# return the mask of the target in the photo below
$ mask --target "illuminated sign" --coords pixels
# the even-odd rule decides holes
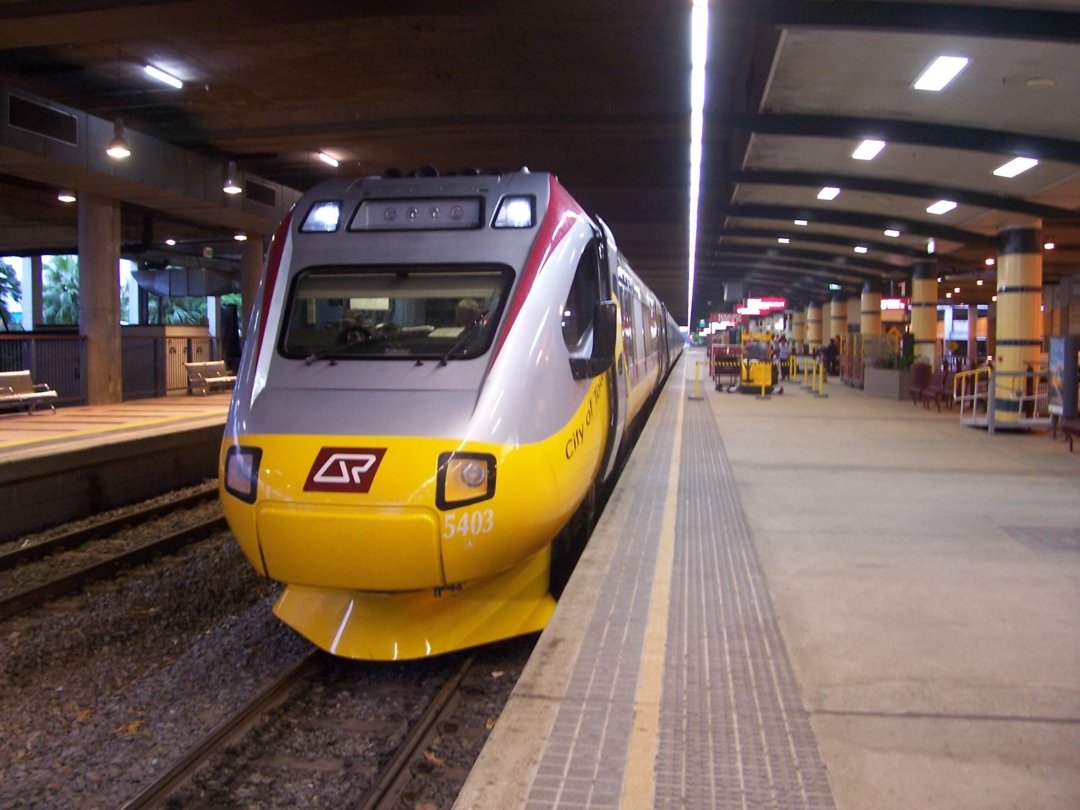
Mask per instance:
[[[907,311],[909,302],[907,298],[886,298],[882,297],[880,306],[882,311]]]
[[[786,299],[778,297],[766,297],[764,298],[747,298],[745,303],[737,308],[738,313],[744,315],[755,316],[765,314],[774,311],[786,309]]]

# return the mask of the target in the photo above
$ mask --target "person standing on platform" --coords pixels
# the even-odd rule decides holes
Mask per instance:
[[[781,379],[785,380],[789,378],[789,370],[791,354],[791,347],[785,336],[781,336],[777,348],[777,355],[780,365]]]

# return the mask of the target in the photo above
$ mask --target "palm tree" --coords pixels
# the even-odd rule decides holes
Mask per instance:
[[[8,264],[0,262],[0,319],[4,332],[10,329],[12,317],[8,307],[7,298],[16,303],[21,302],[21,286],[15,270]]]
[[[43,319],[46,324],[77,324],[79,311],[79,286],[78,257],[72,255],[52,256],[50,261],[43,266],[42,301],[43,309]]]

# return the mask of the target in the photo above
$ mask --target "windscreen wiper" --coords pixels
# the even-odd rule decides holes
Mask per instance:
[[[465,345],[468,340],[487,324],[487,316],[485,315],[468,326],[463,331],[455,342],[439,361],[438,366],[445,366],[451,356],[457,352]]]
[[[315,351],[305,358],[305,364],[309,366],[318,360],[330,358],[328,365],[333,366],[337,365],[337,361],[334,357],[330,356],[330,350],[326,349],[323,349]]]

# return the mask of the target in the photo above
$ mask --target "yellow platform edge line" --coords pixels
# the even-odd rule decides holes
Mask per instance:
[[[665,497],[660,540],[650,598],[649,609],[635,700],[633,726],[629,743],[619,808],[651,810],[655,791],[655,766],[658,750],[660,709],[662,694],[675,540],[679,476],[686,382],[684,376],[678,398],[679,403],[673,440],[672,469]]]
[[[76,431],[66,431],[59,429],[55,433],[45,436],[28,439],[12,441],[0,441],[0,450],[71,439],[85,438],[90,436],[164,425],[187,421],[197,418],[210,418],[216,415],[212,411],[198,415],[188,414],[177,416],[151,419],[132,422],[125,422],[121,424]],[[225,411],[220,415],[225,416]]]

